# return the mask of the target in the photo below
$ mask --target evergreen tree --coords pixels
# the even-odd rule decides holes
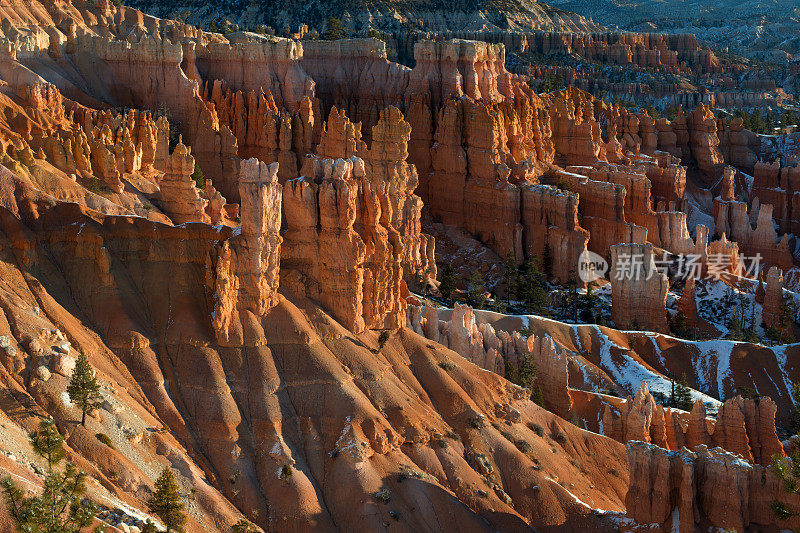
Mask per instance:
[[[68,461],[62,473],[55,469],[64,457],[63,438],[59,433],[54,421],[50,419],[40,421],[38,430],[30,434],[30,441],[35,452],[47,461],[47,470],[41,495],[26,497],[22,489],[17,486],[10,476],[0,480],[0,487],[6,499],[9,512],[19,531],[29,533],[79,533],[90,525],[98,511],[97,505],[81,497],[85,492],[85,474]],[[100,526],[93,531],[104,531]]]
[[[154,523],[148,518],[144,524],[141,530],[141,533],[157,533],[157,529]]]
[[[744,331],[740,322],[738,313],[735,312],[728,325],[729,330],[726,336],[727,339],[736,340],[736,341],[743,340],[744,336]]]
[[[724,294],[721,301],[724,314],[724,319],[729,322],[733,319],[730,318],[734,309],[735,300],[733,291],[730,287],[726,285]],[[732,314],[735,316],[735,313]]]
[[[795,306],[793,297],[788,295],[784,295],[781,306],[779,316],[779,326],[780,330],[778,336],[778,343],[781,344],[794,341],[794,336],[792,331],[795,318]]]
[[[509,252],[503,264],[503,283],[506,289],[506,299],[509,306],[513,295],[515,299],[518,297],[519,273],[513,252]]]
[[[456,282],[455,273],[451,263],[447,262],[442,266],[441,273],[441,280],[439,288],[439,293],[444,301],[449,304],[452,302],[452,294],[456,287]]]
[[[661,116],[660,112],[652,105],[648,105],[645,109],[645,112],[652,118],[657,120],[662,117]]]
[[[679,310],[670,324],[670,329],[674,336],[685,338],[689,336],[689,328],[686,319],[685,315]]]
[[[736,298],[736,309],[743,332],[744,337],[746,332],[746,312],[750,305],[750,301],[748,296],[750,292],[750,284],[741,277],[736,284],[737,291]]]
[[[581,320],[588,323],[596,323],[595,312],[599,307],[599,297],[594,292],[594,283],[588,283],[585,294],[579,296],[579,300],[580,316]]]
[[[579,295],[577,287],[577,281],[574,270],[570,270],[569,276],[566,283],[566,288],[563,299],[562,299],[561,312],[565,319],[570,319],[576,324],[578,320],[578,313],[579,307],[578,303]]]
[[[184,508],[173,473],[169,467],[165,467],[159,476],[155,483],[155,492],[147,502],[148,509],[159,517],[166,527],[167,533],[182,531],[186,518]]]
[[[547,93],[561,90],[565,88],[567,84],[563,74],[559,73],[554,75],[552,74],[540,83],[536,89],[538,93]]]
[[[518,382],[517,384],[528,389],[533,390],[537,374],[537,370],[535,365],[532,360],[530,353],[525,353],[519,359],[517,372]]]
[[[543,394],[540,387],[536,385],[537,369],[529,352],[519,356],[517,366],[507,365],[506,370],[506,378],[513,383],[530,390],[530,399],[535,403],[541,406],[544,402]]]
[[[686,374],[683,374],[679,382],[672,381],[672,391],[670,401],[670,406],[686,411],[690,411],[693,406],[693,402],[690,389],[688,385]]]
[[[542,390],[539,386],[535,386],[531,392],[531,401],[540,406],[544,407],[544,398]]]
[[[338,18],[332,16],[327,19],[326,29],[323,35],[323,40],[336,40],[348,38],[348,34],[344,27],[342,21]]]
[[[754,387],[741,386],[743,387],[738,387],[737,391],[738,395],[739,395],[746,399],[750,399],[758,401],[761,399],[761,396]]]
[[[191,177],[195,183],[196,187],[201,190],[205,188],[205,180],[203,172],[199,165],[196,162]]]
[[[519,275],[518,287],[519,297],[524,301],[527,312],[540,315],[547,315],[548,300],[549,300],[542,275],[539,269],[538,258],[534,258],[525,262],[522,266],[522,270]]]
[[[553,275],[553,258],[551,248],[549,242],[545,242],[542,258],[542,268],[543,272],[547,278],[551,278]]]
[[[776,456],[773,458],[772,469],[775,475],[783,481],[783,487],[785,492],[791,495],[800,495],[800,450],[796,450],[787,457],[780,458]],[[775,516],[780,520],[787,520],[795,516],[800,516],[800,512],[777,500],[772,501],[772,509]]]
[[[383,349],[384,346],[389,339],[390,337],[390,332],[387,330],[385,330],[380,333],[378,340],[379,346],[379,351]]]
[[[800,433],[800,383],[793,383],[791,393],[793,403],[793,407],[789,415],[789,429],[793,436]]]
[[[756,329],[755,306],[751,304],[750,309],[750,319],[748,323],[747,327],[745,331],[745,341],[752,343],[758,343],[759,341]]]
[[[486,299],[485,294],[486,290],[484,282],[483,276],[480,270],[476,268],[473,272],[468,281],[467,296],[467,303],[475,309],[479,309],[484,307],[486,303]]]
[[[772,326],[765,324],[761,324],[763,325],[765,340],[765,344],[771,346],[777,342],[779,338],[779,334],[776,328]]]
[[[81,409],[82,416],[81,421],[81,425],[85,427],[86,415],[96,409],[100,408],[103,404],[103,400],[100,394],[100,385],[97,379],[85,353],[81,352],[76,362],[67,390],[71,402]]]
[[[250,522],[244,519],[241,519],[235,524],[231,528],[231,533],[255,533],[256,529]]]
[[[386,42],[386,38],[377,30],[374,28],[370,27],[368,30],[367,35],[368,37],[378,39],[383,41]]]

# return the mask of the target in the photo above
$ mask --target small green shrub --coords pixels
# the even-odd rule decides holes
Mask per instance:
[[[392,493],[391,492],[388,488],[383,488],[385,489],[382,489],[376,493],[376,498],[383,503],[386,504],[390,501],[392,497]]]
[[[389,340],[390,336],[390,332],[386,330],[385,330],[380,333],[378,341],[379,345],[379,350],[382,350],[387,341]]]
[[[568,181],[563,179],[559,179],[556,184],[556,187],[561,190],[566,191],[571,191],[571,183]]]
[[[485,427],[485,423],[483,417],[477,416],[473,417],[468,418],[468,423],[472,428],[477,429],[481,429]]]
[[[542,426],[538,424],[534,423],[530,425],[530,428],[537,436],[542,437],[544,434],[544,430]]]
[[[438,364],[441,368],[449,372],[450,371],[454,370],[456,367],[455,363],[449,362],[442,362]]]
[[[516,446],[521,452],[526,453],[530,451],[531,447],[530,443],[526,441],[522,440],[517,440],[515,443]]]
[[[282,466],[280,476],[281,479],[290,479],[293,475],[293,469],[291,465],[287,464],[286,464]]]
[[[115,447],[110,437],[106,434],[102,433],[97,433],[96,437],[100,442],[113,449],[115,449]]]

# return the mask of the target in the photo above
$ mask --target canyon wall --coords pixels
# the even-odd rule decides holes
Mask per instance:
[[[562,417],[568,418],[573,407],[568,385],[567,356],[549,336],[539,337],[532,335],[526,337],[517,332],[510,333],[503,330],[497,330],[490,324],[477,322],[472,308],[457,303],[452,311],[423,306],[410,306],[407,325],[414,331],[433,341],[443,344],[480,367],[502,375],[507,375],[516,370],[524,358],[529,357],[536,369],[535,386],[541,390],[545,407]],[[438,318],[442,313],[449,315],[449,319]]]
[[[657,269],[652,244],[618,244],[611,247],[611,267],[610,274],[612,290],[612,319],[618,328],[628,328],[636,326],[652,331],[667,331],[666,300],[669,282],[666,274]]]
[[[627,516],[641,524],[659,524],[666,530],[690,533],[707,524],[720,529],[743,531],[752,528],[758,529],[786,527],[796,527],[797,519],[778,522],[771,509],[771,502],[778,500],[796,508],[800,499],[787,495],[779,481],[768,467],[748,464],[736,455],[718,448],[710,449],[704,445],[697,446],[693,452],[685,448],[679,451],[668,451],[651,444],[634,441],[628,444],[631,483],[626,498]]]
[[[782,444],[778,438],[775,425],[776,404],[768,397],[753,399],[736,396],[725,401],[719,408],[716,418],[707,418],[705,407],[700,401],[696,401],[690,413],[657,405],[645,382],[634,396],[629,396],[619,409],[606,405],[602,417],[604,434],[621,442],[640,441],[653,444],[667,450],[695,449],[698,445],[714,446],[736,454],[749,463],[768,467],[775,457],[785,456]]]
[[[281,259],[283,286],[294,293],[320,301],[341,323],[355,333],[366,329],[395,329],[405,324],[405,303],[400,299],[402,246],[399,232],[391,225],[391,209],[386,185],[374,186],[365,177],[364,161],[354,156],[348,160],[315,158],[306,166],[310,176],[288,181],[284,189],[284,201],[287,223]]]

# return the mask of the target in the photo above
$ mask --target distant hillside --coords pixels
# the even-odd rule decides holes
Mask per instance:
[[[800,32],[800,0],[632,0],[554,0],[550,3],[559,8],[572,11],[607,27],[641,32],[693,33],[701,40],[716,48],[742,54],[753,59],[787,61],[796,60],[800,45],[797,37]]]
[[[314,0],[126,0],[126,4],[161,17],[184,18],[188,22],[206,27],[226,20],[246,30],[265,24],[279,32],[289,29],[295,30],[300,23],[307,23],[310,28],[322,31],[328,18],[332,16],[341,19],[349,33],[364,33],[370,28],[383,31],[410,29],[429,31],[466,30],[470,31],[527,30],[533,29],[571,31],[592,31],[600,28],[584,17],[532,0],[479,0],[475,2],[464,0],[438,0],[434,1],[412,0],[344,0],[333,2]]]
[[[699,26],[717,21],[747,18],[756,20],[762,17],[772,17],[773,21],[778,18],[797,16],[800,8],[800,0],[661,0],[657,1],[645,0],[552,0],[551,4],[594,19],[597,23],[624,28],[644,22],[651,22],[657,25],[671,21],[694,21]]]

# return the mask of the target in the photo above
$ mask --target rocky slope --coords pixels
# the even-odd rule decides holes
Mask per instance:
[[[613,0],[597,2],[588,2],[584,0],[554,0],[551,5],[578,13],[606,26],[633,31],[656,31],[670,33],[693,33],[705,42],[720,50],[729,50],[761,60],[786,62],[798,54],[797,40],[791,36],[796,29],[800,3],[793,0],[748,2],[733,0],[718,2],[703,0],[684,2],[620,2]]]
[[[503,30],[556,30],[583,31],[598,29],[597,25],[582,17],[535,0],[516,0],[508,1],[486,0],[478,3],[460,2],[414,2],[368,1],[356,0],[336,3],[324,2],[251,2],[219,0],[201,2],[190,0],[168,3],[155,0],[133,0],[125,3],[147,12],[167,17],[184,16],[190,23],[206,26],[212,22],[219,24],[226,20],[243,28],[253,29],[260,25],[267,25],[278,31],[288,28],[296,30],[301,23],[321,32],[325,31],[328,17],[340,18],[348,31],[357,33],[371,28],[382,31],[391,31],[401,29],[418,29],[427,31],[468,30],[496,31]]]

